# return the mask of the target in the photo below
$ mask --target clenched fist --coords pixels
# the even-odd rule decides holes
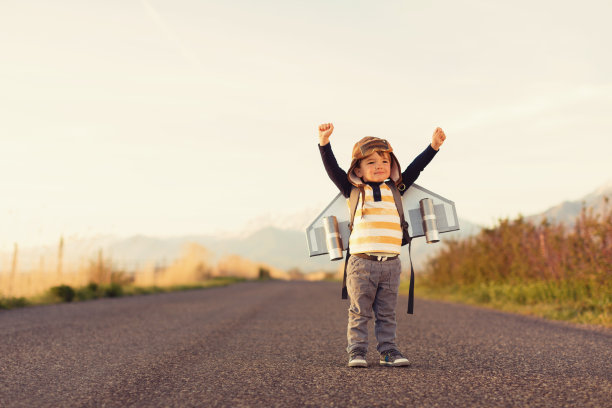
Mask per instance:
[[[437,127],[434,132],[433,136],[432,137],[432,141],[431,145],[433,149],[437,151],[446,139],[446,136],[443,130],[439,127]]]
[[[334,128],[332,123],[325,123],[327,124],[322,124],[318,126],[319,134],[319,142],[320,146],[323,146],[329,143],[329,137],[330,137],[332,133]]]

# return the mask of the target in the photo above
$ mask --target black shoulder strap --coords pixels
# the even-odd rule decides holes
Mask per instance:
[[[349,230],[352,231],[353,224],[356,211],[358,203],[360,193],[360,189],[356,187],[353,187],[350,194],[349,199],[350,220],[349,223]]]
[[[409,242],[408,245],[409,256],[411,269],[410,282],[409,291],[409,295],[407,313],[409,314],[413,314],[414,304],[414,271],[412,262],[411,257],[411,242]]]
[[[348,299],[348,293],[346,284],[347,272],[347,267],[348,261],[350,257],[350,248],[347,247],[347,251],[346,254],[344,267],[343,282],[341,296],[342,299]]]
[[[401,195],[399,191],[393,182],[387,180],[387,184],[391,190],[393,194],[395,203],[399,214],[400,219],[400,223],[402,227],[403,235],[402,245],[408,244],[409,257],[410,261],[411,270],[409,292],[408,307],[407,314],[413,314],[414,304],[414,271],[412,262],[411,257],[411,238],[408,231],[408,225],[405,219],[401,197]]]
[[[410,242],[411,238],[409,234],[408,224],[405,219],[401,194],[397,187],[393,182],[389,180],[386,183],[391,190],[394,198],[395,203],[400,219],[400,223],[402,230],[403,235],[402,240],[402,246],[407,244]]]
[[[403,208],[403,204],[401,199],[401,195],[395,184],[395,183],[390,180],[389,180],[385,182],[391,190],[392,191],[396,207],[400,218],[400,222],[403,224],[405,220]]]
[[[349,207],[350,213],[349,230],[352,232],[353,223],[358,203],[358,200],[360,192],[359,188],[353,187],[350,194],[349,199]],[[350,249],[347,244],[346,257],[344,267],[343,281],[341,297],[343,299],[348,299],[348,294],[346,284],[347,270],[347,266],[350,255]]]

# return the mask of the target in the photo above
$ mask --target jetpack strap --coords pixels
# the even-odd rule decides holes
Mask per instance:
[[[409,226],[405,219],[401,194],[397,187],[393,182],[389,180],[386,183],[392,192],[397,210],[400,218],[400,223],[402,231],[402,246],[410,243],[411,239],[409,232]]]
[[[356,187],[352,187],[349,199],[350,218],[349,229],[352,233],[353,223],[354,225],[354,219],[358,203],[360,193],[360,189]]]
[[[411,257],[411,242],[408,243],[409,256],[411,268],[410,284],[409,289],[409,293],[408,306],[407,313],[409,314],[413,314],[414,304],[414,271],[412,262]]]
[[[403,221],[404,219],[403,208],[403,204],[401,200],[401,195],[394,182],[387,180],[386,183],[387,185],[391,190],[392,191],[395,203],[397,209],[401,220]]]
[[[409,257],[411,269],[409,292],[408,306],[407,313],[409,314],[413,314],[414,306],[414,270],[412,261],[411,256],[411,241],[412,239],[409,234],[408,228],[408,224],[405,220],[401,195],[394,183],[388,181],[387,183],[393,193],[394,198],[397,209],[400,217],[400,221],[402,229],[403,235],[402,245],[408,244]]]
[[[352,231],[353,223],[359,198],[360,190],[354,187],[351,191],[349,199],[350,213],[350,218],[349,229],[351,233]],[[347,246],[345,262],[344,267],[343,281],[341,297],[343,299],[348,299],[348,294],[346,285],[347,269],[348,262],[350,255],[350,248]]]
[[[350,255],[350,251],[348,247],[347,249],[344,267],[343,282],[341,297],[343,299],[348,299],[348,293],[346,284],[347,272],[347,268],[348,262]]]

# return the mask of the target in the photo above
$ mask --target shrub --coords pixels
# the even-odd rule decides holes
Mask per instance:
[[[51,288],[50,291],[52,295],[64,302],[71,302],[75,297],[76,292],[73,288],[67,285],[56,286]]]
[[[8,298],[0,298],[0,310],[3,309],[10,309],[14,308],[27,306],[29,303],[26,298],[22,297],[14,298],[16,297],[12,297]]]
[[[91,282],[87,286],[76,289],[76,296],[75,296],[77,300],[88,300],[100,298],[104,294],[100,292],[98,284]]]
[[[610,325],[612,313],[612,275],[610,267],[612,258],[612,207],[605,205],[601,214],[595,214],[592,209],[583,208],[573,227],[543,222],[536,226],[520,217],[514,220],[500,220],[497,226],[482,230],[479,235],[460,240],[446,240],[439,252],[429,260],[423,280],[428,291],[449,294],[456,299],[461,299],[503,308],[527,308],[546,317],[566,319],[597,324]]]
[[[462,240],[448,240],[435,258],[431,258],[426,268],[434,285],[445,286],[454,284],[467,285],[476,285],[489,282],[506,283],[535,282],[574,282],[576,287],[566,287],[566,297],[575,299],[591,295],[590,290],[595,286],[585,283],[595,281],[604,286],[609,285],[610,273],[610,261],[612,257],[612,207],[605,207],[602,214],[594,214],[592,210],[583,209],[573,228],[567,228],[562,225],[554,225],[544,222],[538,225],[531,224],[520,217],[514,220],[500,220],[498,225],[492,228],[483,230],[479,235]],[[526,301],[524,294],[516,294],[520,304]]]
[[[120,284],[116,283],[111,283],[111,284],[105,287],[104,290],[104,296],[112,298],[117,297],[121,297],[123,294],[123,288]]]
[[[270,273],[269,269],[263,267],[259,267],[258,274],[258,278],[264,280],[270,279]]]

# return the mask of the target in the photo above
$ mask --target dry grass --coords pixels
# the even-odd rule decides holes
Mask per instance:
[[[42,261],[38,269],[24,271],[20,271],[16,262],[16,268],[12,267],[13,259],[4,259],[0,267],[0,290],[0,298],[31,298],[43,295],[52,287],[67,285],[74,288],[83,287],[91,283],[106,285],[113,283],[137,287],[150,287],[167,288],[202,284],[220,277],[228,277],[248,279],[270,278],[275,279],[291,279],[291,275],[282,270],[260,262],[255,262],[236,255],[225,256],[215,263],[213,254],[201,245],[190,243],[184,247],[181,256],[166,267],[159,267],[151,264],[134,271],[127,271],[117,268],[111,259],[105,258],[101,251],[92,259],[79,265],[64,264],[59,269],[57,259],[50,261],[50,267],[45,268]]]
[[[90,271],[88,267],[72,267],[70,271],[63,273],[60,278],[56,273],[44,270],[35,270],[23,272],[18,272],[11,278],[11,274],[0,274],[0,297],[30,297],[38,295],[46,291],[50,288],[62,284],[69,285],[74,287],[86,285],[90,280]]]
[[[234,276],[249,279],[259,279],[261,271],[268,272],[268,278],[285,280],[289,279],[289,275],[282,270],[260,262],[255,262],[241,257],[237,255],[229,255],[220,259],[215,270],[215,276]]]

